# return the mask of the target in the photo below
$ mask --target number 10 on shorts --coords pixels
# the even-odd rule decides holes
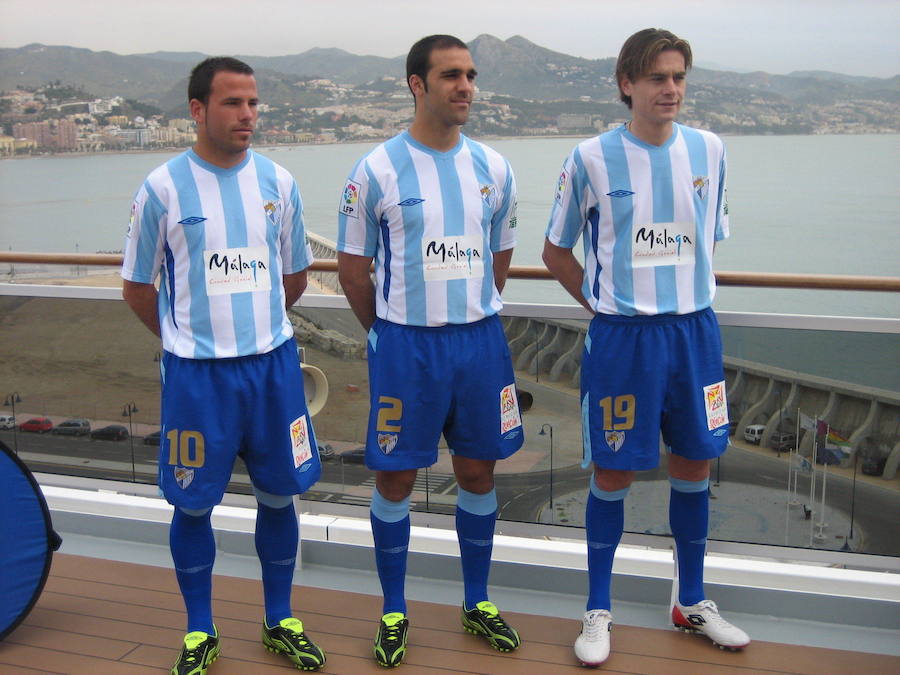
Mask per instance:
[[[198,468],[203,466],[205,461],[205,442],[202,433],[195,431],[183,431],[176,429],[172,429],[165,434],[169,444],[169,465]]]

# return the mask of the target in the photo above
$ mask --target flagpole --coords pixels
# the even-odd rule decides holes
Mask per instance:
[[[816,480],[815,471],[815,466],[817,462],[818,454],[818,417],[815,418],[815,433],[813,447],[813,455],[811,463],[810,498],[810,504],[809,508],[812,510],[810,516],[810,535],[809,544],[811,549],[813,545],[815,520],[815,484]]]
[[[851,550],[850,546],[850,542],[853,538],[855,507],[855,499],[858,455],[858,449],[854,451],[854,468],[851,493],[851,502],[850,525],[849,533],[845,541],[844,550]]]
[[[794,446],[791,450],[789,457],[791,461],[789,463],[789,488],[791,488],[790,481],[792,467],[793,469],[793,487],[790,492],[789,506],[799,506],[799,501],[797,498],[797,487],[799,467],[793,467],[793,462],[795,455],[799,457],[800,421],[801,410],[798,406],[797,413],[797,424],[795,438],[796,438]]]

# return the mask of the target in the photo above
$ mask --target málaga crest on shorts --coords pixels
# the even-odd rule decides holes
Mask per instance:
[[[377,433],[377,442],[379,447],[384,454],[389,454],[396,446],[398,439],[398,435],[394,433]]]
[[[610,448],[613,452],[617,452],[623,445],[625,438],[625,432],[621,431],[605,431],[605,439]]]
[[[173,472],[174,472],[175,481],[182,490],[186,489],[192,482],[194,477],[194,469],[191,469],[179,466],[174,468]]]

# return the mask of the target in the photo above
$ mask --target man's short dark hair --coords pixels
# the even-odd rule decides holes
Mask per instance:
[[[631,97],[624,94],[622,90],[622,82],[625,77],[633,83],[652,68],[654,61],[661,52],[667,50],[675,50],[682,54],[685,62],[685,69],[690,70],[692,63],[692,53],[689,43],[666,30],[653,28],[648,28],[637,32],[628,38],[621,49],[616,65],[616,79],[620,93],[620,100],[630,108],[632,107]]]
[[[212,82],[216,73],[223,71],[249,75],[253,75],[254,71],[249,65],[233,57],[210,57],[196,65],[191,72],[188,85],[188,101],[196,99],[206,104],[210,95]]]
[[[437,49],[459,48],[468,50],[466,43],[459,39],[450,35],[437,34],[425,37],[416,42],[409,51],[406,62],[406,79],[411,92],[410,77],[417,74],[425,84],[427,73],[431,66],[430,61],[431,52]]]

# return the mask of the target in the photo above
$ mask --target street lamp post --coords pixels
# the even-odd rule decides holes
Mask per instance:
[[[553,473],[553,456],[554,452],[553,433],[553,426],[547,422],[541,426],[541,429],[538,435],[548,435],[547,432],[549,430],[550,451],[549,456],[550,469],[549,488],[550,515],[551,523],[552,525],[555,520],[554,502],[553,495],[553,482],[554,478]]]
[[[132,415],[139,411],[134,400],[124,404],[122,415],[124,417],[128,416],[129,426],[129,436],[131,453],[132,475],[132,481],[136,483],[136,472],[135,468],[133,423],[132,419]]]
[[[18,454],[17,437],[17,429],[18,425],[15,419],[16,415],[15,407],[16,403],[20,403],[22,400],[17,390],[9,394],[5,399],[4,406],[12,408],[13,424],[14,447],[14,451],[16,455]]]

